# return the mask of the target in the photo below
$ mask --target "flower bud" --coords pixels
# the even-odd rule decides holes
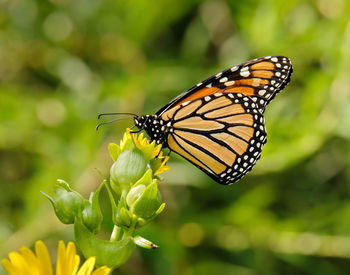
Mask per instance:
[[[142,184],[135,187],[133,187],[133,191],[128,200],[128,197],[126,202],[129,202],[130,211],[138,217],[146,219],[153,217],[156,212],[162,204],[161,197],[159,190],[158,191],[156,180],[154,180],[151,184],[144,188]]]
[[[137,200],[138,199],[140,198],[146,188],[146,186],[142,184],[135,186],[131,188],[126,198],[127,205],[131,208]]]
[[[104,180],[100,185],[96,191],[96,192],[91,193],[89,201],[85,200],[84,203],[84,207],[82,213],[82,217],[84,225],[93,233],[96,234],[100,231],[100,228],[103,218],[99,203],[99,196],[101,188],[105,185],[106,181]]]
[[[93,233],[96,234],[100,231],[100,229],[103,218],[102,214],[99,208],[98,209],[92,204],[88,201],[86,200],[84,204],[84,207],[82,213],[82,217],[84,225]]]
[[[130,227],[132,222],[132,214],[124,207],[120,207],[122,208],[119,208],[116,214],[117,215],[116,220],[116,225],[122,227]]]
[[[120,154],[116,162],[112,165],[110,173],[111,175],[111,186],[114,191],[118,193],[122,190],[129,191],[131,184],[135,183],[139,179],[140,179],[145,172],[147,167],[147,162],[143,155],[141,151],[136,148],[135,147],[133,151],[127,150]]]
[[[75,218],[81,211],[84,202],[84,198],[80,194],[75,191],[71,189],[68,183],[62,180],[58,180],[58,182],[55,188],[55,193],[53,198],[43,192],[42,193],[49,199],[53,206],[55,211],[56,215],[62,223],[66,224],[70,224],[74,223]]]

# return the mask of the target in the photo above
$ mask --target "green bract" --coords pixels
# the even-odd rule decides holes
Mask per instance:
[[[118,267],[126,262],[130,256],[135,246],[134,239],[130,236],[126,237],[121,240],[115,241],[111,241],[103,240],[99,239],[85,227],[80,218],[77,218],[74,224],[75,239],[78,246],[86,258],[93,256],[96,256],[96,265],[106,265],[111,268],[114,269]]]
[[[143,189],[142,186],[144,185],[139,185],[134,188],[138,188],[138,194],[134,197],[138,197],[137,199],[133,200],[133,202],[130,206],[131,212],[137,216],[145,219],[153,217],[157,210],[158,210],[162,203],[161,198],[161,196],[158,190],[156,180],[153,180],[155,181]]]

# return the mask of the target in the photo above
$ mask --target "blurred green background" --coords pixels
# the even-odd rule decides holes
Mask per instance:
[[[161,189],[167,207],[158,219],[138,233],[161,246],[156,252],[137,248],[131,259],[114,274],[243,274],[349,274],[350,266],[350,30],[350,0],[289,1],[267,0],[226,1],[222,0],[105,1],[77,0],[0,0],[0,257],[24,245],[31,246],[35,240],[42,239],[55,254],[58,239],[73,240],[72,226],[61,225],[40,190],[50,193],[57,178],[63,178],[87,196],[101,182],[96,167],[107,177],[111,163],[107,148],[108,142],[119,142],[126,127],[133,125],[130,119],[95,130],[98,112],[118,112],[153,113],[181,92],[218,71],[253,58],[269,55],[284,55],[291,58],[294,68],[291,84],[271,102],[265,114],[269,138],[261,159],[251,173],[232,186],[220,186],[193,166],[172,154],[170,164],[171,170],[165,174]]]

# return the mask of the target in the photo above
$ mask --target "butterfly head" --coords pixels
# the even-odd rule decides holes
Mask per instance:
[[[146,130],[148,133],[148,129],[151,129],[154,121],[156,120],[156,116],[154,115],[144,115],[140,116],[134,116],[134,122],[135,126],[136,126],[141,130]]]
[[[135,116],[134,119],[135,126],[136,126],[141,130],[145,130],[152,140],[155,140],[157,144],[163,144],[165,143],[166,135],[164,132],[163,121],[159,119],[156,115],[145,115],[143,116]]]

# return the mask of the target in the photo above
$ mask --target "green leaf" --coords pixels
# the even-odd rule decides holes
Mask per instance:
[[[130,236],[118,241],[110,241],[98,239],[94,234],[89,231],[87,227],[83,224],[81,218],[77,217],[74,223],[74,228],[75,240],[79,248],[83,254],[86,259],[92,256],[96,256],[96,265],[99,266],[105,265],[113,269],[117,268],[126,262],[129,258],[131,254],[135,247],[134,239]]]
[[[105,184],[109,197],[111,205],[112,211],[112,218],[113,224],[117,224],[117,219],[116,221],[117,213],[117,207],[116,203],[114,199],[113,193],[112,193],[111,189],[107,183],[107,181]]]

